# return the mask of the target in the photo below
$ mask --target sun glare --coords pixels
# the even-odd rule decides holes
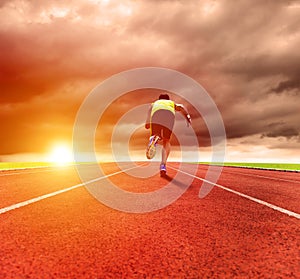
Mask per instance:
[[[72,153],[71,148],[65,145],[57,145],[56,147],[55,145],[50,154],[50,156],[49,161],[58,165],[65,165],[69,164],[73,162],[73,157]]]

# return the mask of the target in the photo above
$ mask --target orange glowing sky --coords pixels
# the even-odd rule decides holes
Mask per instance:
[[[0,3],[0,146],[0,161],[42,160],[55,143],[72,143],[72,130],[77,111],[84,99],[95,86],[112,75],[132,68],[149,66],[170,68],[181,72],[193,78],[204,87],[215,101],[223,118],[227,135],[227,161],[251,161],[300,162],[300,124],[299,120],[300,86],[300,33],[299,29],[300,7],[298,1],[209,1],[135,1],[131,0],[117,1],[110,0],[40,1],[14,0]],[[109,140],[111,131],[119,117],[133,106],[152,102],[157,96],[157,91],[145,94],[135,92],[117,100],[107,113],[99,129],[107,135],[107,141],[96,141],[96,147],[104,158],[109,150]],[[208,132],[199,115],[194,113],[193,126],[198,136],[204,160],[210,149]],[[137,117],[135,124],[139,127],[130,144],[136,154],[143,155],[148,134],[140,125],[145,120],[145,115]],[[120,147],[124,143],[120,134]],[[191,104],[185,104],[188,108],[192,109]]]

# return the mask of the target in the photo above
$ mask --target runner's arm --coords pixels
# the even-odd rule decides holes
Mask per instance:
[[[151,105],[148,110],[147,115],[147,116],[145,124],[145,128],[148,129],[150,128],[150,119],[151,115],[152,105]]]
[[[175,104],[175,110],[180,112],[185,118],[187,121],[188,125],[191,124],[191,117],[187,110],[186,109],[182,104]]]

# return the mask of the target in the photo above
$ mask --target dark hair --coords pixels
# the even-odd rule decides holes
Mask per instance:
[[[168,94],[161,94],[159,97],[159,99],[163,99],[168,100],[170,99]]]

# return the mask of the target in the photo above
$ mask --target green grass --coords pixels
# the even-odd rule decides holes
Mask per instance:
[[[0,162],[0,170],[20,169],[27,168],[31,168],[50,167],[57,167],[73,165],[73,163],[60,164],[48,162]],[[95,164],[95,162],[81,162],[83,163],[78,163],[81,164]]]
[[[295,170],[300,171],[300,164],[275,163],[237,163],[239,162],[231,163],[226,163],[226,162],[222,165],[227,166],[234,166],[241,167],[258,168],[269,169],[290,170]],[[0,170],[13,169],[32,168],[57,166],[56,164],[48,162],[0,162]],[[214,163],[208,162],[200,162],[200,164],[212,164]],[[213,164],[218,166],[218,163]],[[90,163],[85,163],[88,164]]]
[[[11,169],[16,169],[29,168],[44,167],[53,166],[53,163],[45,162],[0,162],[0,170]]]
[[[226,162],[222,165],[227,166],[233,166],[242,167],[257,168],[270,169],[289,170],[295,170],[300,171],[300,164],[278,163],[240,163],[236,162],[232,163],[226,163]],[[213,163],[209,163],[205,162],[206,163],[199,163],[202,164],[211,164]],[[214,164],[217,165],[218,165],[218,163]]]

